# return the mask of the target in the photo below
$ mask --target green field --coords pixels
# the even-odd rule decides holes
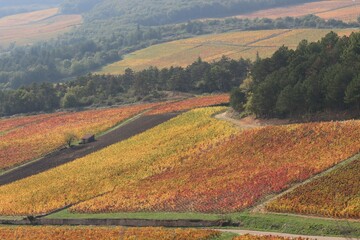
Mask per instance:
[[[310,41],[317,41],[332,30],[320,29],[300,29],[292,30],[284,29],[282,30],[244,31],[221,34],[203,36],[156,45],[134,52],[125,56],[123,60],[109,65],[100,70],[99,73],[122,74],[127,67],[136,70],[141,70],[151,66],[155,66],[160,68],[174,66],[186,66],[192,63],[199,57],[206,61],[218,60],[224,55],[234,59],[247,58],[254,60],[258,52],[261,57],[267,57],[271,56],[273,52],[283,45],[287,46],[294,49],[302,39],[306,39]],[[355,29],[333,29],[340,35],[349,35]]]

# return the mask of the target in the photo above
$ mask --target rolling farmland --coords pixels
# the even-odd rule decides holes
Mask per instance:
[[[141,70],[151,66],[155,66],[160,68],[174,66],[180,66],[184,67],[194,62],[199,57],[206,61],[219,60],[223,55],[235,59],[244,58],[255,59],[258,52],[261,57],[270,57],[277,49],[283,45],[293,49],[297,47],[298,43],[304,38],[310,41],[318,41],[331,30],[321,29],[302,29],[286,30],[275,30],[245,31],[203,36],[156,45],[134,52],[125,56],[123,60],[109,65],[100,70],[99,73],[122,74],[126,68],[130,68],[134,70]],[[350,35],[353,29],[333,29],[340,35]]]
[[[357,1],[345,0],[327,0],[323,1],[320,1],[308,3],[285,7],[282,7],[264,10],[258,11],[252,13],[236,16],[242,18],[260,18],[265,17],[275,19],[281,17],[285,17],[289,16],[294,17],[299,17],[310,14],[316,15],[322,18],[327,19],[333,18],[334,19],[341,20],[349,22],[353,21],[357,22],[357,18],[360,14],[360,5]]]
[[[221,234],[217,231],[207,230],[185,229],[146,228],[141,228],[105,227],[22,227],[0,227],[0,238],[3,239],[32,240],[46,239],[59,240],[65,239],[70,240],[91,239],[124,240],[181,240],[187,239],[200,240],[214,239],[212,238],[217,237]]]
[[[53,8],[49,9],[13,15],[2,18],[0,18],[0,46],[5,47],[14,42],[18,45],[24,45],[33,43],[37,41],[50,39],[61,33],[68,31],[73,27],[82,24],[82,19],[81,15],[62,15],[58,14],[58,8]]]
[[[308,215],[315,215],[327,217],[344,218],[351,218],[360,219],[360,159],[357,160],[339,168],[326,175],[316,179],[311,182],[301,186],[268,204],[267,209],[270,211],[294,213]]]

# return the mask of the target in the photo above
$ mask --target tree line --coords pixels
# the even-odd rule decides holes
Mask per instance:
[[[199,59],[187,67],[173,67],[160,69],[153,67],[137,72],[127,69],[123,75],[96,75],[90,74],[79,77],[75,80],[62,83],[36,83],[13,90],[6,90],[0,91],[0,115],[3,116],[29,112],[50,111],[61,108],[73,108],[89,106],[121,104],[139,101],[149,101],[162,99],[164,91],[177,91],[194,93],[231,92],[231,104],[236,110],[255,114],[259,117],[267,118],[272,117],[294,117],[328,110],[337,111],[350,110],[360,111],[360,33],[356,32],[348,36],[339,37],[335,32],[331,32],[317,42],[301,41],[295,50],[282,46],[270,57],[262,59],[258,57],[254,62],[242,59],[238,60],[232,60],[225,57],[218,61],[209,63]]]
[[[232,95],[232,106],[240,111],[246,111],[250,113],[254,113],[259,117],[294,117],[328,110],[335,111],[340,111],[347,110],[351,111],[360,109],[360,32],[353,33],[349,36],[339,37],[336,33],[332,32],[317,42],[309,42],[305,40],[301,41],[295,50],[291,50],[284,46],[278,49],[270,58],[258,59],[252,65],[250,74],[240,87],[233,90]]]
[[[220,61],[209,63],[201,60],[200,58],[192,64],[185,68],[179,67],[174,67],[159,69],[154,67],[138,72],[128,69],[121,75],[95,75],[91,74],[76,78],[76,80],[64,83],[46,83],[36,84],[36,83],[13,90],[0,91],[0,116],[6,116],[20,113],[41,112],[47,112],[62,108],[77,108],[89,106],[121,104],[142,101],[150,101],[162,99],[164,91],[176,91],[196,93],[228,92],[232,89],[240,84],[246,77],[251,64],[250,61],[242,59],[238,60],[233,60],[223,57]]]

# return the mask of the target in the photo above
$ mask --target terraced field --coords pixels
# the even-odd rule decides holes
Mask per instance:
[[[81,15],[62,15],[58,14],[59,8],[53,8],[49,9],[13,15],[2,18],[0,18],[0,46],[5,47],[14,42],[18,45],[24,45],[33,43],[40,40],[47,40],[52,38],[61,33],[68,31],[75,26],[82,24],[82,19]]]
[[[283,30],[244,31],[213,35],[202,36],[194,38],[176,41],[152,46],[132,53],[125,56],[123,60],[109,65],[100,70],[99,73],[122,74],[126,68],[131,68],[135,70],[141,70],[151,66],[155,66],[160,68],[174,66],[186,66],[192,63],[199,57],[206,61],[211,61],[220,59],[223,55],[235,59],[244,58],[255,59],[258,52],[261,57],[270,57],[277,49],[283,45],[287,46],[292,49],[296,48],[299,42],[304,39],[311,41],[317,41],[327,34],[330,30],[318,29],[302,29],[288,30]],[[340,35],[348,35],[355,30],[352,29],[333,29]]]
[[[276,18],[289,16],[294,17],[298,17],[310,14],[316,15],[322,18],[327,19],[331,18],[345,21],[350,22],[355,21],[356,23],[358,17],[360,14],[360,6],[359,2],[355,1],[347,0],[327,0],[323,1],[320,1],[302,4],[292,6],[288,7],[282,7],[264,10],[258,11],[252,13],[236,16],[242,18],[260,18],[265,17],[274,19]]]

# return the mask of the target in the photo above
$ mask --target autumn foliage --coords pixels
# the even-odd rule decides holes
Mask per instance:
[[[184,229],[147,228],[103,227],[0,227],[0,239],[5,240],[10,240],[14,239],[21,240],[35,240],[44,239],[61,240],[65,239],[70,240],[96,239],[119,240],[191,240],[204,240],[211,239],[220,235],[220,233],[216,231],[208,230]]]
[[[345,166],[340,167],[333,171],[325,175],[297,188],[293,191],[268,204],[267,209],[271,211],[296,213],[301,214],[310,214],[328,217],[347,218],[360,218],[360,159],[358,159]]]

